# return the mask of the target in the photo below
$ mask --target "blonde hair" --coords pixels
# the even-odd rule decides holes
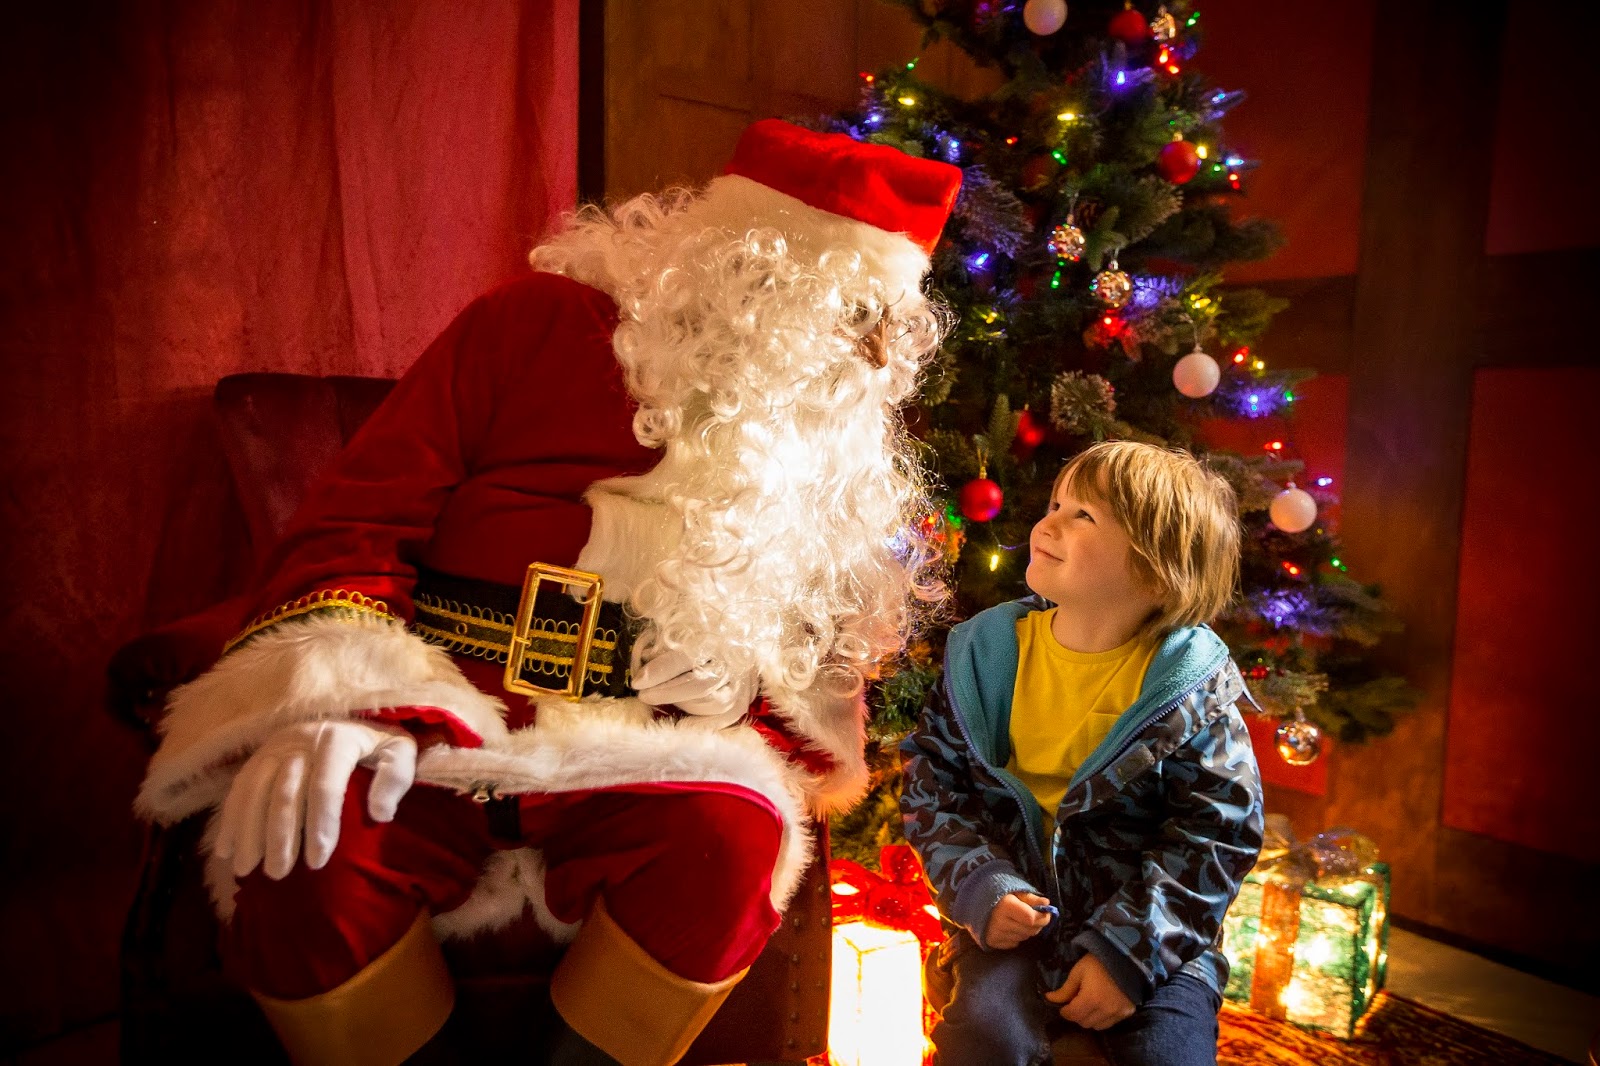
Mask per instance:
[[[1210,622],[1230,603],[1239,579],[1241,532],[1236,494],[1228,482],[1187,451],[1127,440],[1099,442],[1074,457],[1061,470],[1052,489],[1052,500],[1063,485],[1077,497],[1106,505],[1129,538],[1135,570],[1159,592],[1163,605],[1141,631],[1162,636],[1176,629]]]

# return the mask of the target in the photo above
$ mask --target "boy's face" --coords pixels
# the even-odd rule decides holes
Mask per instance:
[[[1134,570],[1129,538],[1104,502],[1085,493],[1080,497],[1069,490],[1065,481],[1057,488],[1046,515],[1034,526],[1030,538],[1030,560],[1025,579],[1031,590],[1071,611],[1103,609],[1112,605],[1143,604],[1154,610],[1161,600]]]

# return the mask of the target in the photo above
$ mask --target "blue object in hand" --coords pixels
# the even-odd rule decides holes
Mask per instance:
[[[1053,905],[1047,904],[1043,905],[1037,905],[1033,908],[1036,912],[1049,914],[1052,918],[1059,917],[1059,909]]]

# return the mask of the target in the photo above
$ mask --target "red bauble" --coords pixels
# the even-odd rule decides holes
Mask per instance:
[[[1171,183],[1180,185],[1186,183],[1196,176],[1200,169],[1201,159],[1195,145],[1185,140],[1175,140],[1164,146],[1157,155],[1157,167],[1162,176]]]
[[[1027,408],[1019,413],[1014,443],[1012,451],[1020,458],[1027,458],[1046,438],[1047,428]]]
[[[1144,15],[1130,6],[1126,8],[1111,19],[1108,25],[1108,34],[1130,45],[1145,42],[1149,37],[1149,25]]]
[[[998,514],[1003,502],[1003,494],[999,484],[986,477],[982,477],[966,484],[960,492],[959,507],[962,514],[970,520],[977,522],[988,522]]]

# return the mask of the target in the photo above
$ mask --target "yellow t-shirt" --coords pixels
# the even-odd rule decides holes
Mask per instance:
[[[1009,729],[1012,751],[1007,766],[1035,796],[1049,819],[1055,815],[1074,772],[1109,734],[1118,717],[1136,701],[1159,643],[1136,638],[1117,648],[1099,653],[1078,653],[1061,645],[1050,630],[1056,610],[1030,612],[1016,622],[1019,656]]]

